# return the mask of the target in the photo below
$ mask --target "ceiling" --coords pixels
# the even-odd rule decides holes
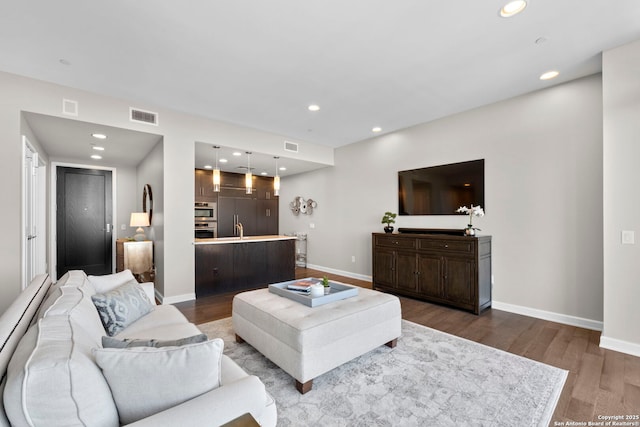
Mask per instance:
[[[328,0],[318,1],[282,0],[193,1],[181,2],[149,0],[96,2],[81,0],[25,0],[4,2],[0,8],[0,70],[134,101],[137,105],[158,106],[281,134],[289,138],[336,147],[373,137],[372,127],[380,126],[383,134],[601,71],[601,52],[640,38],[640,2],[636,0],[530,0],[524,12],[508,20],[497,14],[505,0],[398,0]],[[552,81],[540,81],[538,75],[551,69],[560,70],[560,76]],[[320,111],[308,111],[308,104],[320,105]]]

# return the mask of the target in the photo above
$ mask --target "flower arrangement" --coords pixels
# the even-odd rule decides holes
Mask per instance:
[[[470,209],[465,206],[460,207],[455,211],[459,213],[464,213],[469,215],[469,222],[468,226],[465,230],[465,235],[474,235],[476,230],[482,231],[481,230],[472,226],[472,220],[473,216],[481,217],[484,216],[484,209],[480,206],[475,206],[471,205]]]

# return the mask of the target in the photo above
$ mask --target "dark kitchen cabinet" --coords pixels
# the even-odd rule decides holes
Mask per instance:
[[[482,310],[491,306],[491,236],[472,237],[437,234],[429,234],[426,229],[424,234],[392,234],[374,233],[372,237],[373,261],[373,288],[457,307],[479,314]]]
[[[217,200],[217,194],[213,190],[213,179],[212,170],[195,169],[195,201],[208,201],[212,202]]]
[[[239,236],[239,230],[236,228],[236,224],[241,223],[243,227],[243,232],[244,236],[249,236],[261,234],[257,230],[257,211],[258,201],[255,199],[228,197],[219,196],[218,201],[218,220],[217,224],[218,228],[218,237],[228,237]]]
[[[279,222],[278,207],[278,200],[265,200],[259,199],[257,202],[256,219],[257,235],[277,235],[279,232],[279,227],[278,220]]]
[[[253,289],[273,283],[295,279],[295,239],[267,241],[222,243],[214,244],[195,244],[196,280],[196,297]]]

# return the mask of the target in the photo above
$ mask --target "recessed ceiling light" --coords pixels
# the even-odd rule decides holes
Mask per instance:
[[[98,133],[93,133],[92,136],[97,139],[105,139],[108,137],[104,134]]]
[[[372,130],[372,132],[381,132],[382,130],[382,128],[380,127],[373,127]]]
[[[105,149],[104,147],[100,146],[92,146],[92,149],[98,151],[104,151]]]
[[[319,109],[321,108],[317,105],[314,104],[310,105],[309,104],[308,109],[309,111],[313,111],[313,112],[321,110]]]
[[[229,161],[225,158],[222,158],[218,161],[221,163],[226,163]]]
[[[93,159],[98,160],[102,159],[102,156],[95,154],[93,155],[91,155],[92,160]]]
[[[554,70],[543,73],[539,78],[541,80],[549,80],[554,78],[558,76],[559,74],[559,72],[555,70]]]
[[[267,174],[268,173],[264,171],[262,172],[261,173],[262,176],[266,176]]]
[[[243,153],[237,151],[232,153],[234,157],[235,156],[241,156],[242,154]]]
[[[507,18],[515,15],[523,11],[527,7],[527,2],[523,0],[515,0],[509,2],[502,7],[500,11],[500,16]]]
[[[282,166],[278,168],[280,169],[278,170],[282,171],[286,171],[287,169],[286,167]]]
[[[212,169],[212,166],[210,165],[206,165],[205,164],[204,169]]]

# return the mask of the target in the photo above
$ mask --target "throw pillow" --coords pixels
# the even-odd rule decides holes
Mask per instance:
[[[107,336],[102,336],[102,344],[103,348],[121,348],[144,347],[157,347],[182,346],[190,344],[205,342],[209,338],[204,334],[199,334],[193,336],[174,340],[140,339],[130,339],[126,338],[123,340]]]
[[[91,275],[87,276],[89,281],[93,286],[97,293],[105,293],[110,291],[131,281],[135,281],[135,278],[130,270],[126,270],[114,274],[110,274],[98,276]]]
[[[110,336],[115,335],[137,320],[151,311],[153,307],[141,286],[134,280],[111,291],[103,294],[97,294],[90,296],[97,309],[106,332]]]
[[[97,365],[101,368],[113,395],[120,419],[121,424],[131,423],[177,405],[220,386],[221,365],[223,341],[218,338],[213,340],[179,347],[166,347],[160,348],[142,347],[123,349],[93,349]]]

